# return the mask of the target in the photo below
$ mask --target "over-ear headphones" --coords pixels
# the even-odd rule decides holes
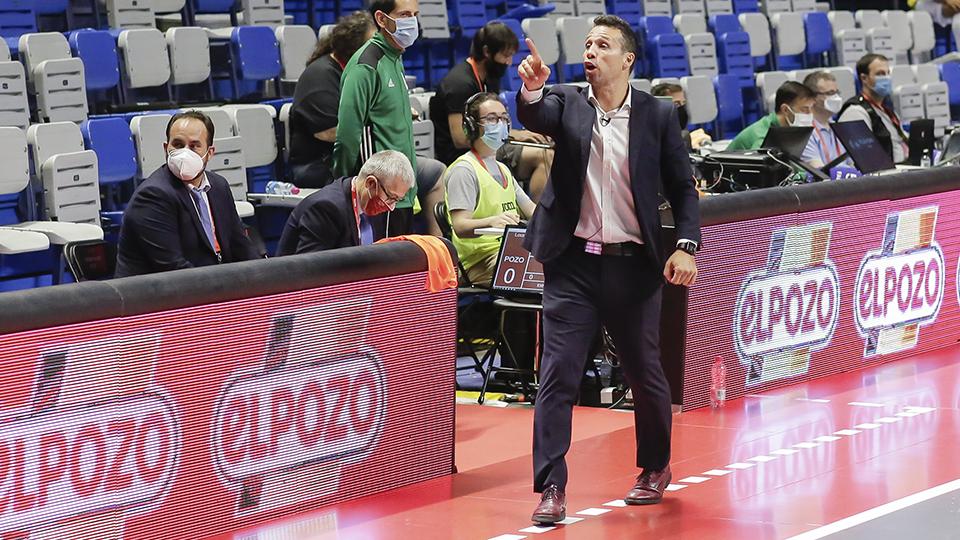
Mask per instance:
[[[465,135],[471,144],[481,136],[479,120],[471,115],[470,110],[473,103],[482,96],[486,92],[478,92],[473,95],[466,101],[462,118],[462,128]]]

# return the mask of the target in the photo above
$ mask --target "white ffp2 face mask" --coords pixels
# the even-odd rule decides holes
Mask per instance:
[[[188,182],[196,178],[204,169],[205,164],[203,160],[206,155],[200,156],[188,148],[177,148],[169,151],[167,161],[167,166],[172,173],[183,181]]]
[[[840,111],[842,107],[844,102],[842,97],[838,94],[834,94],[827,97],[824,102],[824,108],[831,113],[836,114]]]
[[[801,113],[793,111],[793,109],[788,106],[788,108],[794,116],[794,120],[789,124],[794,127],[812,127],[814,118],[812,113]]]

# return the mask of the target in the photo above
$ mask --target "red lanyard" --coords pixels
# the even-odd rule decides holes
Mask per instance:
[[[900,124],[900,120],[894,111],[887,109],[885,105],[876,103],[864,93],[863,98],[872,106],[885,112],[890,118],[895,128],[902,139],[907,139]]]
[[[831,158],[829,154],[829,150],[821,132],[819,125],[815,125],[814,134],[819,139],[818,146],[821,152],[821,156],[824,160],[824,164],[828,163],[841,154],[839,142],[834,137],[834,143],[836,154]]]
[[[471,68],[474,76],[478,85],[479,91],[484,92],[486,91],[486,87],[480,78],[478,70],[475,62],[473,58],[468,58],[467,61]]]
[[[484,170],[493,178],[492,174],[486,166],[483,159],[478,155],[475,149],[471,149],[471,152]],[[502,167],[500,165],[497,161],[497,168],[501,178],[500,183],[505,190],[508,186],[507,178],[503,171]]]
[[[362,242],[362,238],[360,226],[360,218],[359,213],[358,198],[355,186],[351,186],[351,192],[353,212],[354,212],[358,235],[358,241]]]

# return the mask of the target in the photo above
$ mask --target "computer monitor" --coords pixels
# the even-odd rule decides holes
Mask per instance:
[[[527,230],[523,227],[507,226],[504,231],[491,285],[491,291],[509,296],[542,295],[544,280],[543,267],[522,244]]]
[[[761,145],[761,148],[774,149],[778,149],[788,156],[796,159],[800,159],[806,146],[813,129],[812,127],[783,127],[775,126],[769,128],[768,132]]]
[[[919,166],[924,153],[932,160],[933,156],[935,141],[935,122],[931,119],[918,119],[912,121],[910,125],[909,138],[909,153],[906,163],[910,165]]]
[[[890,155],[884,150],[865,122],[858,120],[847,122],[839,122],[831,124],[831,127],[859,171],[865,174],[896,168]]]

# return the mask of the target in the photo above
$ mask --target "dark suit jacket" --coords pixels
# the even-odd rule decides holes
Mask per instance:
[[[218,264],[216,253],[206,237],[192,197],[186,185],[164,165],[153,173],[136,189],[124,213],[119,242],[116,277],[119,277]],[[227,181],[220,175],[207,170],[206,174],[212,188],[207,193],[223,263],[242,261],[257,258],[258,254],[245,234]]]
[[[536,211],[528,227],[524,245],[540,262],[549,262],[563,253],[573,237],[580,215],[580,206],[587,170],[593,126],[596,118],[595,108],[588,100],[588,89],[556,84],[536,103],[526,104],[517,92],[518,118],[526,128],[552,137],[557,144],[550,180],[542,194]],[[693,181],[687,150],[681,137],[678,116],[672,104],[663,102],[644,92],[632,90],[629,130],[629,167],[634,204],[648,256],[661,268],[665,263],[660,240],[659,195],[662,186],[673,210],[677,237],[700,242],[698,195]]]
[[[360,245],[357,223],[353,208],[351,188],[353,177],[341,177],[301,201],[288,218],[280,239],[277,252],[278,256],[306,253]]]

